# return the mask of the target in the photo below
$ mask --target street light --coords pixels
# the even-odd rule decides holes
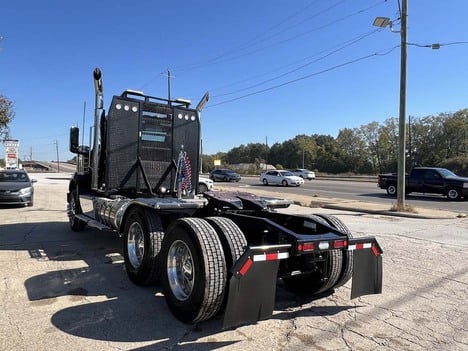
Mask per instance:
[[[398,210],[405,210],[405,167],[406,157],[405,153],[406,149],[406,126],[405,122],[406,108],[406,73],[407,51],[407,0],[402,0],[401,17],[401,28],[400,32],[401,40],[400,79],[400,92],[399,115],[399,137],[398,162],[397,185],[397,206]],[[386,17],[377,17],[374,21],[373,25],[383,28],[389,26],[393,32],[392,21]]]

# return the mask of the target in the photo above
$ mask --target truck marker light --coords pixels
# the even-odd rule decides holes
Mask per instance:
[[[300,252],[313,251],[314,249],[314,244],[312,243],[299,243],[297,246],[297,250]]]
[[[347,243],[347,240],[336,240],[333,245],[335,249],[342,248],[346,247]]]
[[[320,242],[318,246],[320,248],[318,249],[325,250],[329,248],[329,243],[327,242]]]

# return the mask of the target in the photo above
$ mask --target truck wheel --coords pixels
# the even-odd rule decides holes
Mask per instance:
[[[338,282],[345,278],[342,271],[343,269],[343,255],[342,251],[336,250],[324,252],[324,260],[315,272],[296,276],[286,277],[282,278],[287,288],[296,293],[309,296],[311,295],[324,293],[334,288]],[[331,224],[328,219],[328,216],[320,215],[310,215],[307,217],[323,224]]]
[[[342,254],[342,268],[340,276],[338,280],[334,286],[335,289],[347,283],[351,279],[353,271],[353,251],[345,250]],[[324,218],[331,226],[347,234],[349,238],[353,237],[351,232],[347,226],[338,218],[332,215],[321,214],[320,216]]]
[[[231,219],[223,217],[208,217],[204,219],[206,219],[209,223],[215,230],[220,240],[225,256],[226,262],[226,266],[229,276],[229,271],[232,267],[234,263],[238,260],[245,250],[247,245],[247,241],[242,231]]]
[[[159,254],[164,233],[160,217],[152,210],[140,208],[133,208],[129,214],[124,226],[124,232],[123,249],[126,271],[129,278],[132,282],[138,285],[151,285],[157,283],[160,273]]]
[[[388,195],[394,196],[395,194],[396,196],[397,191],[397,187],[394,185],[389,185],[386,190]]]
[[[450,200],[460,200],[461,198],[461,194],[460,190],[454,187],[450,187],[447,193],[447,198]]]
[[[244,234],[238,226],[231,219],[223,217],[207,217],[206,219],[215,230],[221,242],[225,256],[227,272],[227,283],[233,274],[230,271],[236,261],[240,258],[248,244]],[[225,308],[229,291],[229,283],[226,284],[223,302],[219,312],[223,311]]]
[[[79,200],[76,190],[72,190],[70,193],[70,201],[67,206],[67,212],[69,219],[70,228],[74,231],[79,232],[77,231],[82,231],[85,227],[86,225],[87,224],[76,217],[76,214],[80,214],[83,212],[82,211]]]
[[[331,250],[333,251],[328,251],[323,254],[324,260],[315,272],[305,274],[297,276],[284,277],[283,280],[287,288],[296,293],[302,295],[306,295],[308,296],[327,292],[334,288],[341,275],[342,266],[342,252],[338,250]]]
[[[207,191],[208,191],[208,187],[204,184],[199,183],[198,188],[198,193],[201,194]]]
[[[163,241],[162,250],[162,271],[161,284],[168,305],[174,316],[183,322],[194,323],[209,319],[218,312],[223,301],[227,275],[224,251],[214,228],[204,219],[192,217],[180,218],[171,224]]]

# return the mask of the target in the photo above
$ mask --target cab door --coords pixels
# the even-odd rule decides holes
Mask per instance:
[[[444,179],[442,177],[436,170],[425,170],[424,175],[424,191],[422,192],[429,193],[435,193],[440,194],[444,193],[445,185]]]

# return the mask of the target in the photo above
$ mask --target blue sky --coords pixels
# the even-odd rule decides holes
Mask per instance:
[[[384,16],[396,21],[394,29],[398,30],[398,0],[256,0],[222,1],[218,0],[154,1],[75,1],[55,0],[31,1],[3,0],[0,5],[0,93],[13,101],[16,116],[11,128],[11,137],[20,139],[20,157],[56,161],[56,144],[62,161],[74,156],[67,151],[69,126],[85,123],[86,140],[93,120],[94,96],[92,70],[99,66],[103,73],[105,108],[113,97],[128,88],[142,90],[149,95],[167,97],[167,71],[171,71],[171,96],[191,99],[195,105],[207,90],[211,98],[202,114],[203,152],[211,154],[244,144],[268,141],[269,145],[293,138],[299,134],[326,134],[336,137],[341,128],[357,128],[365,124],[398,116],[399,98],[400,34],[372,26],[375,17]],[[408,43],[407,114],[418,117],[445,112],[452,112],[468,107],[468,33],[465,22],[468,6],[467,0],[408,0]],[[432,43],[448,44],[436,50],[419,46]]]

